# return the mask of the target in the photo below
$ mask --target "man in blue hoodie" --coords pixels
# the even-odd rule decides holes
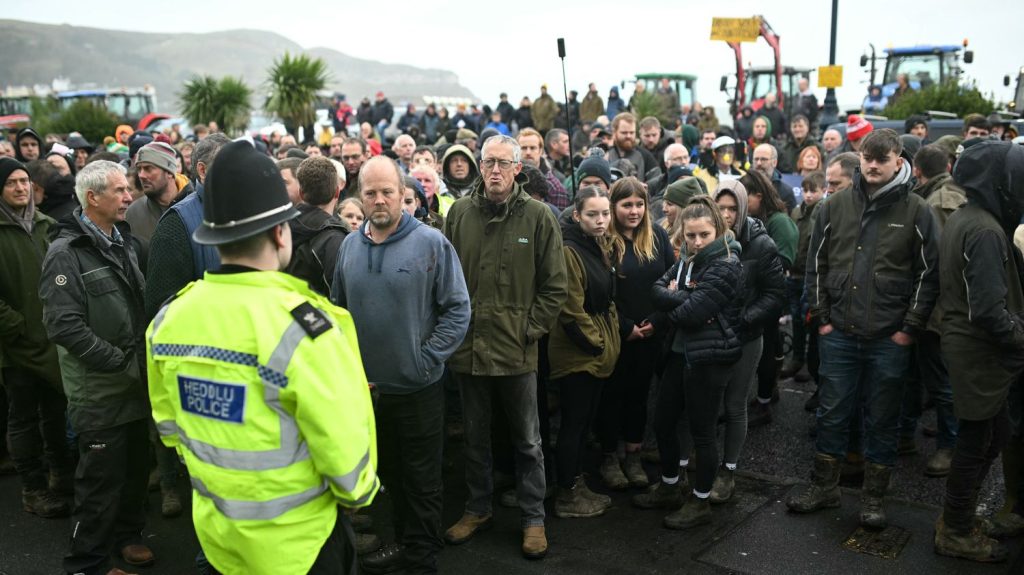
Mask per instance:
[[[381,573],[404,567],[408,573],[437,573],[436,556],[441,546],[443,415],[443,388],[440,382],[446,360],[455,352],[467,332],[470,320],[470,300],[460,261],[453,246],[442,234],[403,212],[404,180],[396,163],[380,155],[367,161],[359,173],[361,198],[368,216],[361,228],[347,236],[340,249],[330,299],[349,310],[356,324],[362,358],[368,381],[380,391],[376,407],[379,473],[393,500],[395,541],[361,560],[366,571]]]

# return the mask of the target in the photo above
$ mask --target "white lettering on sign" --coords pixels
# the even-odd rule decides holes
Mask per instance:
[[[213,419],[237,423],[243,423],[246,389],[245,385],[217,382],[179,375],[178,379],[181,405],[183,410],[189,413]]]

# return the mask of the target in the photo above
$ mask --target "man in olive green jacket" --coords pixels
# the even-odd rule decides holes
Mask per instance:
[[[472,193],[456,202],[447,215],[445,232],[460,257],[471,299],[472,315],[466,339],[448,362],[461,391],[465,421],[466,473],[469,495],[463,517],[444,535],[450,543],[463,543],[491,522],[492,484],[490,422],[492,400],[500,403],[507,414],[513,445],[517,446],[517,498],[522,511],[523,553],[530,558],[542,558],[548,549],[544,529],[545,476],[536,399],[537,341],[551,329],[566,298],[567,280],[560,230],[549,207],[530,198],[516,179],[521,169],[521,148],[515,139],[505,136],[488,138],[482,149],[482,181]]]
[[[64,416],[66,402],[60,390],[61,382],[56,349],[47,338],[42,319],[43,311],[38,292],[39,278],[53,220],[36,209],[29,175],[24,165],[12,158],[1,158],[0,163],[0,183],[3,187],[0,202],[0,281],[0,365],[10,416],[7,429],[0,431],[0,437],[9,440],[11,457],[22,482],[22,500],[25,511],[44,517],[59,517],[68,515],[69,506],[53,492],[68,493],[71,483],[71,462],[66,449]]]

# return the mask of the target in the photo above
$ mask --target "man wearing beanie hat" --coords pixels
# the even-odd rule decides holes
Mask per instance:
[[[197,242],[218,247],[221,269],[186,287],[158,312],[147,334],[148,377],[153,418],[165,444],[181,453],[192,477],[194,526],[204,554],[216,573],[349,573],[354,561],[347,516],[339,508],[358,509],[371,503],[378,489],[374,416],[351,316],[311,290],[306,283],[280,271],[291,261],[291,232],[288,222],[297,216],[275,162],[241,140],[222,147],[205,182],[202,225],[193,233]]]
[[[77,176],[76,190],[81,206],[59,226],[59,235],[47,251],[38,285],[47,337],[57,346],[63,387],[67,398],[69,426],[78,434],[79,459],[74,481],[75,505],[72,513],[70,550],[63,563],[65,573],[105,573],[110,567],[110,553],[113,548],[131,565],[149,565],[155,560],[152,552],[143,542],[149,449],[148,441],[149,409],[143,373],[145,319],[143,311],[144,278],[138,263],[137,244],[123,218],[131,197],[122,165],[102,160],[87,165]]]
[[[610,189],[613,179],[609,162],[599,155],[591,153],[591,156],[582,161],[577,171],[577,179],[580,188],[591,185],[599,187],[606,191]]]
[[[56,347],[47,338],[42,319],[42,304],[38,294],[39,280],[50,231],[56,222],[36,209],[28,172],[25,166],[12,158],[0,158],[0,270],[0,308],[0,365],[9,414],[9,421],[3,435],[9,439],[9,451],[22,483],[22,503],[25,511],[43,517],[59,517],[68,515],[69,507],[53,490],[67,494],[71,487],[72,467],[64,438],[66,401],[61,392],[61,381]]]
[[[150,142],[141,148],[136,155],[134,163],[144,196],[135,201],[128,210],[126,218],[135,236],[140,239],[144,247],[144,253],[148,253],[148,244],[159,220],[163,214],[173,203],[182,199],[193,191],[191,185],[186,177],[178,173],[177,157],[173,148],[168,144],[161,142]]]
[[[846,133],[846,138],[850,145],[853,151],[859,151],[860,147],[861,141],[865,136],[873,131],[873,125],[867,120],[856,114],[852,114],[848,117]]]

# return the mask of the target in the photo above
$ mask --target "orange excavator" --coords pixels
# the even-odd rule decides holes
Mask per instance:
[[[741,42],[726,42],[734,52],[736,64],[735,84],[732,89],[733,97],[729,100],[731,116],[736,117],[745,105],[749,105],[756,111],[764,105],[764,96],[772,92],[776,93],[778,105],[789,115],[788,104],[792,97],[798,93],[798,82],[800,78],[809,78],[812,69],[782,66],[780,46],[780,37],[772,28],[763,16],[757,16],[760,22],[759,36],[763,38],[774,51],[774,67],[768,67],[744,67],[743,63]],[[720,90],[729,94],[729,76],[722,76]]]

